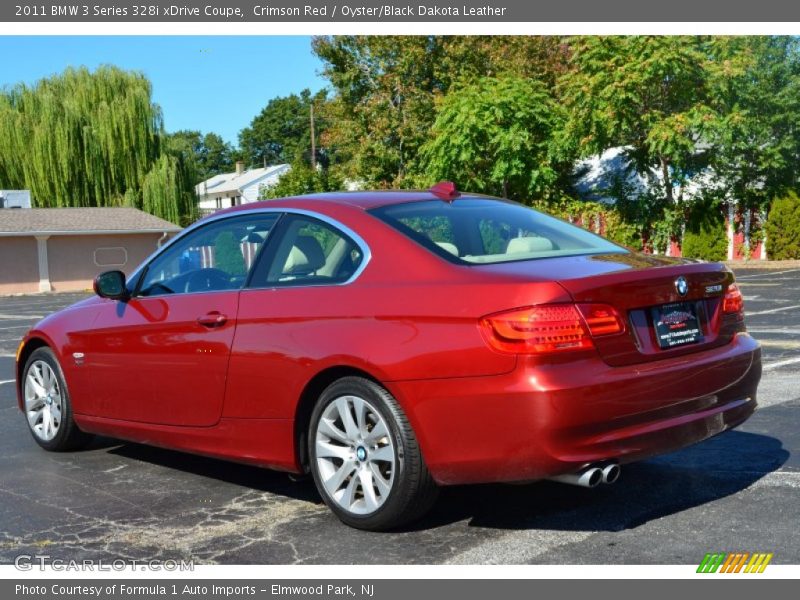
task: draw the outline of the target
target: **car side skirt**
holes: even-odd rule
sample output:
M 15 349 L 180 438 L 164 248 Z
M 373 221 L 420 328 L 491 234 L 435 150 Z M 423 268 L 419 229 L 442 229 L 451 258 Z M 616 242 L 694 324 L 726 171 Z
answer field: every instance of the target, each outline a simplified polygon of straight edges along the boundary
M 118 420 L 75 414 L 75 420 L 80 429 L 86 432 L 153 446 L 295 473 L 302 472 L 294 451 L 294 421 L 290 419 L 253 419 L 223 418 L 216 425 L 209 427 L 189 427 L 152 424 Z

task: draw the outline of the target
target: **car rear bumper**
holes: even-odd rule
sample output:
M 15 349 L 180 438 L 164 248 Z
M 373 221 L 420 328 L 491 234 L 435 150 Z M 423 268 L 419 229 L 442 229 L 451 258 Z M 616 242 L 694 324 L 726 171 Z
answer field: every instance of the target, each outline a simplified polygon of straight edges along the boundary
M 533 480 L 577 470 L 588 464 L 603 461 L 628 462 L 671 451 L 696 443 L 742 423 L 755 411 L 757 386 L 761 375 L 760 345 L 748 334 L 738 334 L 729 345 L 675 358 L 624 367 L 610 367 L 597 357 L 546 364 L 520 359 L 516 369 L 506 375 L 389 383 L 389 388 L 401 400 L 417 433 L 428 467 L 437 483 L 448 484 Z

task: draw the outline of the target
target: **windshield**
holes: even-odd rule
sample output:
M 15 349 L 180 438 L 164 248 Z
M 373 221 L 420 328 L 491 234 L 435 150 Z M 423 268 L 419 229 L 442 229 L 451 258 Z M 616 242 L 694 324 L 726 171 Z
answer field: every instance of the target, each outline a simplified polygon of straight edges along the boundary
M 629 253 L 625 249 L 583 229 L 514 202 L 477 198 L 464 198 L 449 202 L 434 200 L 382 206 L 369 212 L 430 250 L 452 262 L 464 264 L 488 264 L 513 261 L 594 254 Z

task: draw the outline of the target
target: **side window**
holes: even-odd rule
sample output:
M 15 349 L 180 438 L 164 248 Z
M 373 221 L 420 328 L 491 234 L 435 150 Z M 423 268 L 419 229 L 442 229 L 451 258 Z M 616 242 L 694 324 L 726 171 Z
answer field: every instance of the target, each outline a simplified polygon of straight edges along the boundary
M 276 243 L 271 244 L 269 256 L 265 256 L 263 272 L 255 274 L 252 283 L 253 287 L 332 284 L 345 282 L 355 273 L 364 258 L 362 251 L 347 235 L 330 225 L 309 217 L 289 216 L 281 227 L 282 232 Z
M 277 220 L 277 215 L 254 215 L 243 217 L 231 217 L 196 230 L 169 247 L 149 264 L 139 287 L 139 295 L 148 296 L 230 290 L 238 289 L 242 287 L 259 251 L 264 244 L 270 231 Z

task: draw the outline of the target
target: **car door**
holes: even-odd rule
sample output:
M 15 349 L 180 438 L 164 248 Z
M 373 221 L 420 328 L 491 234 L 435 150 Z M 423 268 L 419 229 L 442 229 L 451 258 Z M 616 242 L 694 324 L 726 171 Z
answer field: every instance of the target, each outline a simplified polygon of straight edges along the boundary
M 218 421 L 222 410 L 229 357 L 237 320 L 238 296 L 258 253 L 278 218 L 277 214 L 254 213 L 250 215 L 224 217 L 200 226 L 175 241 L 149 262 L 131 284 L 132 296 L 124 301 L 108 300 L 102 308 L 87 341 L 83 365 L 91 375 L 93 396 L 89 414 L 115 419 L 167 425 L 210 426 Z
M 308 380 L 308 369 L 313 367 L 315 358 L 327 351 L 328 343 L 338 340 L 343 333 L 341 321 L 319 317 L 336 312 L 334 306 L 346 307 L 358 291 L 345 284 L 355 279 L 370 260 L 366 244 L 353 232 L 336 223 L 303 214 L 285 214 L 259 259 L 247 287 L 240 293 L 239 318 L 230 361 L 225 416 L 280 419 L 293 418 L 299 390 Z

